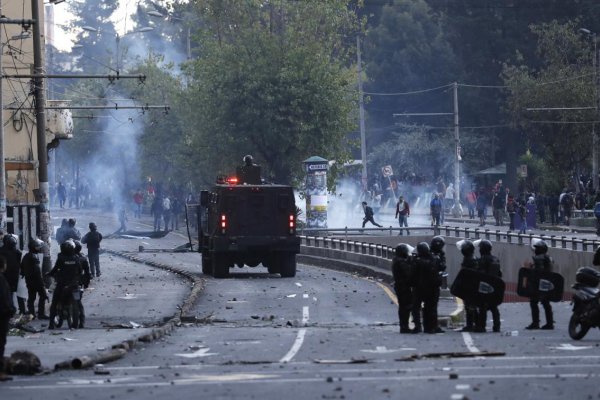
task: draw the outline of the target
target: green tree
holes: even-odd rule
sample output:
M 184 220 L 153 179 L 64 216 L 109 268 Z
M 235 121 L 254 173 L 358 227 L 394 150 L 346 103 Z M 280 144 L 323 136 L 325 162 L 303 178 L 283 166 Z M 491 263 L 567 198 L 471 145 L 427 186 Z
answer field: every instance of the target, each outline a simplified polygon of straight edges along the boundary
M 350 67 L 348 37 L 354 38 L 357 27 L 355 16 L 343 0 L 322 1 L 225 1 L 205 0 L 197 3 L 206 27 L 202 34 L 201 56 L 188 67 L 190 83 L 184 94 L 188 101 L 184 113 L 187 124 L 185 132 L 193 148 L 198 149 L 192 160 L 210 180 L 217 173 L 230 173 L 241 161 L 242 155 L 251 153 L 263 167 L 263 175 L 281 183 L 289 183 L 301 176 L 302 160 L 312 155 L 319 155 L 329 159 L 343 159 L 347 153 L 346 133 L 354 127 L 356 104 L 355 73 Z
M 514 126 L 521 130 L 532 152 L 538 157 L 553 161 L 547 165 L 550 171 L 560 182 L 566 183 L 570 176 L 579 173 L 581 168 L 587 168 L 591 153 L 591 136 L 592 126 L 590 122 L 595 120 L 595 110 L 570 109 L 566 110 L 543 110 L 539 111 L 527 110 L 533 108 L 577 108 L 594 106 L 594 88 L 592 64 L 592 47 L 587 39 L 578 32 L 578 20 L 561 24 L 555 21 L 532 26 L 531 30 L 537 37 L 537 52 L 540 62 L 540 67 L 536 69 L 527 66 L 532 63 L 522 60 L 521 64 L 505 65 L 502 76 L 508 89 L 507 111 Z

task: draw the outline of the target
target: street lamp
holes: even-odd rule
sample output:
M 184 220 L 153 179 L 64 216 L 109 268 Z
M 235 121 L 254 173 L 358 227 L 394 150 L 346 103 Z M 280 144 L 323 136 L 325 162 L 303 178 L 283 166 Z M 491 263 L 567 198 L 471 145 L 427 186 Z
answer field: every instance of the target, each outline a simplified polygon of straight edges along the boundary
M 578 31 L 592 38 L 594 46 L 593 64 L 595 85 L 596 113 L 598 119 L 600 119 L 600 75 L 598 71 L 600 64 L 597 42 L 597 33 L 585 28 L 580 28 Z M 592 136 L 593 140 L 592 147 L 592 185 L 595 193 L 598 189 L 598 172 L 599 167 L 598 152 L 598 145 L 600 141 L 597 134 L 596 125 L 594 122 L 593 127 Z

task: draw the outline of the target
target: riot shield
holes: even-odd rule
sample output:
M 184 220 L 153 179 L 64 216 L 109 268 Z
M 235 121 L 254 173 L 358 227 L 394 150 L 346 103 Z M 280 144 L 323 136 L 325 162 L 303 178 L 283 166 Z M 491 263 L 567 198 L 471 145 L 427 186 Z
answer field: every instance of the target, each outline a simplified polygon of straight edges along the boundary
M 562 300 L 564 284 L 564 279 L 561 274 L 530 268 L 521 268 L 519 271 L 518 278 L 517 293 L 519 296 L 544 300 L 546 299 L 550 301 L 557 302 Z
M 501 278 L 482 273 L 476 270 L 468 268 L 462 268 L 459 272 L 452 285 L 450 290 L 453 295 L 462 299 L 465 303 L 476 306 L 484 306 L 482 305 L 497 306 L 503 302 L 505 287 L 505 283 Z

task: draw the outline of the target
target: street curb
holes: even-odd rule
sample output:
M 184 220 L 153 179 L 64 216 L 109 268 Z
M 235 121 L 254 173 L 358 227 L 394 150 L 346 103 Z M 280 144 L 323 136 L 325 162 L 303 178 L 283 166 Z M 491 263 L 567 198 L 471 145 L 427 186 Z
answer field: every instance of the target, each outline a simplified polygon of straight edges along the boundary
M 145 334 L 136 336 L 112 345 L 110 350 L 102 352 L 91 353 L 83 355 L 67 360 L 55 364 L 54 371 L 65 369 L 79 369 L 92 367 L 96 364 L 110 362 L 121 358 L 128 352 L 132 350 L 140 343 L 148 343 L 161 338 L 168 334 L 182 322 L 180 316 L 189 313 L 194 305 L 198 297 L 204 288 L 204 280 L 185 270 L 158 262 L 146 260 L 136 256 L 130 252 L 123 252 L 111 250 L 105 250 L 106 253 L 124 258 L 134 262 L 139 263 L 161 269 L 179 275 L 192 282 L 192 287 L 191 291 L 180 307 L 179 315 L 174 315 L 160 326 Z

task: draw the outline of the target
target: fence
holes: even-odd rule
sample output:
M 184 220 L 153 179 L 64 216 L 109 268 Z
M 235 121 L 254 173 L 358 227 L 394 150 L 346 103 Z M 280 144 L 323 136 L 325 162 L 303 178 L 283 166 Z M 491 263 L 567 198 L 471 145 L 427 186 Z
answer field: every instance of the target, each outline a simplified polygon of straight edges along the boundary
M 39 205 L 7 205 L 7 233 L 16 234 L 19 238 L 19 246 L 22 251 L 32 237 L 39 237 L 40 233 L 40 218 Z

